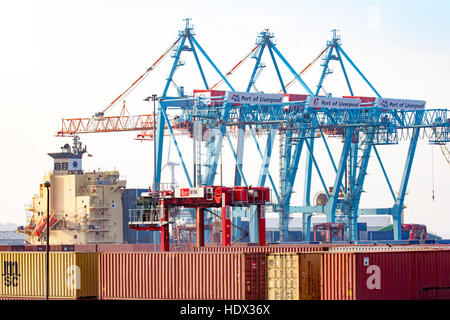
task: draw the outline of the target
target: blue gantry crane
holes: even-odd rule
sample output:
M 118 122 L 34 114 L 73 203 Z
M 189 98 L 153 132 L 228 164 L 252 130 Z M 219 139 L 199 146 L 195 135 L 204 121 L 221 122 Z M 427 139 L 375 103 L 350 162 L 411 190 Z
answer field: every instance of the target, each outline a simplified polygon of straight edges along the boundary
M 188 187 L 214 185 L 223 143 L 227 144 L 235 163 L 234 176 L 234 186 L 251 185 L 262 187 L 269 183 L 273 191 L 272 208 L 279 214 L 280 228 L 280 241 L 286 241 L 290 215 L 295 212 L 303 214 L 303 240 L 308 241 L 312 213 L 325 213 L 329 222 L 342 221 L 346 227 L 347 239 L 357 240 L 357 217 L 363 214 L 391 214 L 394 221 L 394 239 L 401 239 L 401 213 L 420 132 L 427 135 L 430 143 L 443 145 L 450 141 L 450 122 L 447 109 L 425 109 L 425 102 L 409 100 L 383 98 L 342 48 L 340 38 L 334 29 L 332 38 L 318 56 L 300 72 L 296 72 L 274 42 L 274 35 L 266 29 L 258 34 L 255 47 L 228 73 L 222 73 L 195 38 L 190 19 L 186 19 L 186 24 L 171 47 L 173 62 L 162 93 L 157 99 L 158 105 L 155 140 L 156 146 L 156 163 L 152 190 L 159 190 L 161 182 L 162 157 L 165 135 L 169 133 L 176 149 Z M 371 209 L 359 208 L 369 162 L 373 153 L 380 166 L 393 199 L 393 207 Z M 380 146 L 396 144 L 405 132 L 413 132 L 408 136 L 409 147 L 397 196 L 378 151 Z M 180 59 L 183 52 L 192 52 L 203 82 L 204 92 L 210 92 L 209 96 L 187 96 L 173 80 L 176 71 L 184 62 Z M 277 95 L 258 92 L 255 85 L 259 76 L 268 66 L 262 62 L 263 52 L 268 52 L 273 63 L 281 90 Z M 336 61 L 340 64 L 349 92 L 349 97 L 334 97 L 326 93 L 323 85 L 327 76 L 331 74 L 330 64 Z M 254 58 L 255 62 L 247 87 L 237 92 L 227 78 L 249 57 Z M 344 63 L 350 65 L 374 93 L 375 97 L 360 97 L 355 94 Z M 245 171 L 255 169 L 255 158 L 249 167 L 243 152 L 247 143 L 254 143 L 260 159 L 258 181 L 247 181 Z M 249 234 L 251 243 L 257 241 L 259 228 L 253 207 L 248 210 L 234 210 L 233 215 L 238 226 L 243 215 L 249 219 Z M 323 57 L 322 70 L 314 93 L 301 77 L 319 57 Z M 335 175 L 331 177 L 325 177 L 315 151 L 315 145 L 321 141 L 324 145 Z M 183 153 L 177 140 L 177 128 L 186 126 L 192 133 L 194 148 L 192 153 Z M 304 89 L 305 94 L 290 94 L 286 91 L 293 81 L 285 83 L 280 70 L 283 64 Z M 312 177 L 315 172 L 318 176 L 327 200 L 319 204 L 311 202 Z M 303 173 L 303 202 L 301 206 L 291 206 L 294 182 Z M 210 87 L 199 58 L 201 54 L 220 77 L 219 82 Z M 279 143 L 279 186 L 269 169 L 277 136 Z M 339 136 L 343 141 L 340 154 L 333 155 L 329 146 L 327 137 Z M 191 174 L 184 161 L 188 156 L 193 158 L 194 168 Z M 307 155 L 303 172 L 299 171 L 302 152 Z M 169 96 L 168 91 L 171 84 L 178 90 L 178 96 Z M 234 146 L 230 135 L 232 131 L 237 133 L 237 142 Z M 265 136 L 265 146 L 259 145 L 258 136 Z M 216 89 L 223 82 L 227 87 L 227 91 Z M 141 126 L 137 129 L 151 129 L 151 126 Z M 333 180 L 331 189 L 327 184 L 327 180 Z M 202 157 L 201 149 L 205 149 L 206 157 Z M 176 115 L 169 120 L 169 111 Z M 141 77 L 126 92 L 141 81 Z M 202 134 L 207 129 L 208 135 Z

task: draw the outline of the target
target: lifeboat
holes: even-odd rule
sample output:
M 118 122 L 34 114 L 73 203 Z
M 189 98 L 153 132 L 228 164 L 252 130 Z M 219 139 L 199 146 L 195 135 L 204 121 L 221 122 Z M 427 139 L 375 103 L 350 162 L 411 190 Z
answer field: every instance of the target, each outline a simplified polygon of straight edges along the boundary
M 41 236 L 41 233 L 44 229 L 47 224 L 47 217 L 45 214 L 40 220 L 36 227 L 34 231 L 37 236 Z M 56 222 L 56 218 L 52 215 L 50 217 L 50 227 L 52 227 Z

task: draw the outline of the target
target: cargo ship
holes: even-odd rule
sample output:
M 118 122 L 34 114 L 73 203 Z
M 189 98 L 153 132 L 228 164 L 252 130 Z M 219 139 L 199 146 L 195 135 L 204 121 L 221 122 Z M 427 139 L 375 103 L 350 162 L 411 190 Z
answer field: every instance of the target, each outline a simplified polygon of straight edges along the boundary
M 126 181 L 120 179 L 119 171 L 84 171 L 82 167 L 82 157 L 87 151 L 76 135 L 73 141 L 73 147 L 66 143 L 62 148 L 61 152 L 47 153 L 54 161 L 52 171 L 44 176 L 39 188 L 39 194 L 33 195 L 32 204 L 28 209 L 27 225 L 17 230 L 26 234 L 26 244 L 38 245 L 46 243 L 47 211 L 48 209 L 51 233 L 50 240 L 50 245 L 61 245 L 100 243 L 123 243 L 124 235 L 122 201 L 121 197 L 126 185 Z M 46 188 L 46 182 L 50 184 Z

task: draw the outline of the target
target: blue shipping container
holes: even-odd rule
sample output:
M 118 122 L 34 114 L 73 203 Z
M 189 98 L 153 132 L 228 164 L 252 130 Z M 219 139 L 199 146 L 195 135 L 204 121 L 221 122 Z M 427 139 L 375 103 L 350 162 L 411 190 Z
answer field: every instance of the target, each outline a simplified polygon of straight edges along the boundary
M 394 240 L 394 238 L 393 231 L 371 231 L 369 232 L 368 233 L 368 239 L 366 240 Z M 402 240 L 408 240 L 409 238 L 409 232 L 402 232 Z
M 367 231 L 367 223 L 357 223 L 358 232 L 359 231 Z

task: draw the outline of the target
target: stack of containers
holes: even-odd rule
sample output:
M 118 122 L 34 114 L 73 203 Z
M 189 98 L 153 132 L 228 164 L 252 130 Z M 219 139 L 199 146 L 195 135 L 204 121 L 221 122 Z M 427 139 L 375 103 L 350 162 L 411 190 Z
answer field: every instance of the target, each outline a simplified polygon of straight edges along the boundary
M 389 250 L 369 251 L 365 248 L 352 247 L 342 251 L 338 249 L 334 251 L 310 253 L 296 253 L 268 254 L 267 259 L 267 298 L 281 300 L 295 299 L 306 300 L 387 300 L 450 299 L 450 250 L 445 248 L 439 249 L 408 248 Z

